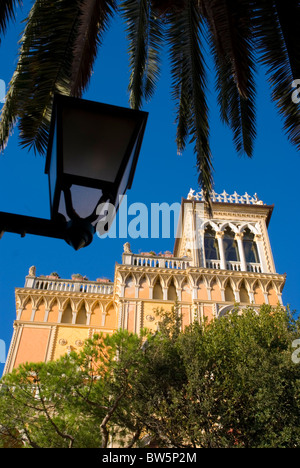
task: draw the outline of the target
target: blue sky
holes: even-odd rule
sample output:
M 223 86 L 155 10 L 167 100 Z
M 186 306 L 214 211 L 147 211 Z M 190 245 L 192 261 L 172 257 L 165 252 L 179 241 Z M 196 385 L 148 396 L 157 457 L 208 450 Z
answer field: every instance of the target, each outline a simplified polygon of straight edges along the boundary
M 298 213 L 300 160 L 298 152 L 289 143 L 283 132 L 281 122 L 276 109 L 270 98 L 270 90 L 262 70 L 258 78 L 258 133 L 253 160 L 238 157 L 233 146 L 231 132 L 220 123 L 214 88 L 209 89 L 210 95 L 211 144 L 214 160 L 214 176 L 216 192 L 256 193 L 266 203 L 275 206 L 269 229 L 269 232 L 277 273 L 287 273 L 287 281 L 283 298 L 285 304 L 290 304 L 292 309 L 300 310 L 300 302 L 298 272 L 299 252 L 297 239 L 300 226 Z M 115 263 L 121 261 L 124 239 L 95 239 L 91 246 L 78 252 L 73 251 L 64 241 L 28 236 L 23 239 L 16 235 L 6 233 L 0 242 L 0 340 L 4 340 L 8 348 L 13 333 L 13 322 L 16 318 L 14 288 L 23 286 L 30 266 L 36 265 L 38 276 L 56 271 L 64 278 L 70 278 L 73 273 L 80 273 L 93 280 L 99 277 L 108 277 L 113 279 Z M 162 72 L 155 97 L 143 107 L 150 115 L 132 189 L 128 193 L 128 204 L 139 202 L 149 205 L 154 202 L 180 203 L 182 197 L 186 197 L 191 187 L 198 190 L 193 146 L 189 146 L 182 156 L 178 156 L 175 141 L 176 132 L 174 103 L 171 98 L 169 64 L 166 59 L 163 63 Z M 47 177 L 44 173 L 45 160 L 19 147 L 17 128 L 4 154 L 0 156 L 0 211 L 49 218 L 49 201 Z M 100 51 L 89 88 L 83 97 L 96 101 L 128 107 L 128 95 L 127 88 L 129 76 L 126 38 L 123 25 L 117 20 L 106 35 L 104 44 Z M 19 11 L 17 22 L 11 26 L 0 47 L 0 79 L 9 82 L 17 62 L 17 41 L 22 28 L 20 24 L 31 2 L 25 0 L 23 11 Z M 138 239 L 130 240 L 133 252 L 173 250 L 174 239 Z M 4 368 L 0 363 L 0 375 Z

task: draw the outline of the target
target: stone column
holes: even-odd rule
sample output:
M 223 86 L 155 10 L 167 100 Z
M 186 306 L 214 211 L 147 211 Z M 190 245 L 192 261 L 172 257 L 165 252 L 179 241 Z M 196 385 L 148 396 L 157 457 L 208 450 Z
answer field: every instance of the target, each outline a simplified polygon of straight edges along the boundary
M 243 233 L 236 233 L 235 238 L 236 242 L 237 240 L 239 254 L 240 258 L 241 266 L 241 270 L 246 272 L 247 270 L 247 266 L 244 249 L 243 240 Z
M 33 307 L 32 310 L 30 321 L 34 321 L 36 310 L 37 309 Z
M 262 235 L 258 234 L 254 237 L 254 241 L 256 244 L 257 248 L 260 262 L 262 273 L 269 273 L 269 271 L 266 260 L 264 252 L 263 240 Z
M 49 315 L 50 309 L 49 308 L 45 310 L 44 322 L 48 322 Z
M 224 247 L 223 243 L 224 233 L 223 231 L 218 231 L 220 232 L 216 232 L 216 237 L 218 241 L 218 243 L 220 255 L 221 268 L 222 270 L 226 270 L 227 269 L 226 262 Z

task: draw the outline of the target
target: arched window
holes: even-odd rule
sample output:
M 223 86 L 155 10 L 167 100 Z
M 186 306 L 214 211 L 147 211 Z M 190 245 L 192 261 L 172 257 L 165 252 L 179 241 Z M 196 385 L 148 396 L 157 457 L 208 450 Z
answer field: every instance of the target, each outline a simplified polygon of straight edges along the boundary
M 86 311 L 84 304 L 83 303 L 79 311 L 78 312 L 76 319 L 76 324 L 86 325 L 87 320 L 87 316 Z
M 173 301 L 175 302 L 177 299 L 177 293 L 176 288 L 174 282 L 174 280 L 172 279 L 169 286 L 168 291 L 168 300 Z
M 133 276 L 131 274 L 126 278 L 125 285 L 125 297 L 128 298 L 134 298 L 135 296 L 135 284 Z
M 72 322 L 72 309 L 70 304 L 69 303 L 63 313 L 61 321 L 61 323 L 67 324 L 71 324 Z
M 216 280 L 214 279 L 211 284 L 211 300 L 218 302 L 222 301 L 222 299 L 220 287 Z
M 245 259 L 247 263 L 260 263 L 257 246 L 255 241 L 254 240 L 254 235 L 248 228 L 244 230 L 243 240 L 243 244 L 245 256 Z
M 240 290 L 240 302 L 243 303 L 250 303 L 250 300 L 248 292 L 246 287 L 244 281 L 241 283 Z
M 230 302 L 235 302 L 235 296 L 231 285 L 229 281 L 228 281 L 226 285 L 225 292 L 225 301 Z
M 254 292 L 254 296 L 255 304 L 259 304 L 260 305 L 265 303 L 265 298 L 262 290 L 258 282 L 256 282 L 253 288 Z
M 148 282 L 146 276 L 142 276 L 139 283 L 139 298 L 146 299 L 150 298 L 149 297 L 149 287 Z
M 223 241 L 225 256 L 226 261 L 240 262 L 240 258 L 239 253 L 237 241 L 235 239 L 235 234 L 230 228 L 229 226 L 225 229 Z
M 205 251 L 205 256 L 206 260 L 220 260 L 220 255 L 219 251 L 218 242 L 216 238 L 216 234 L 214 230 L 213 230 L 211 226 L 208 226 L 205 231 L 204 237 Z
M 163 300 L 163 293 L 161 285 L 159 279 L 155 284 L 153 291 L 153 299 Z
M 182 301 L 185 301 L 190 302 L 192 299 L 192 293 L 190 285 L 188 281 L 186 279 L 182 285 Z

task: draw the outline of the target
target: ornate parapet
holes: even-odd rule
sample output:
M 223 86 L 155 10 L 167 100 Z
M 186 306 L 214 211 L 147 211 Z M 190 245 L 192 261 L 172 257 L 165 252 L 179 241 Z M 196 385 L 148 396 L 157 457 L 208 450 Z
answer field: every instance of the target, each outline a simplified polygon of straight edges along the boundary
M 240 195 L 235 192 L 231 195 L 224 190 L 222 194 L 218 194 L 214 191 L 211 192 L 210 195 L 212 202 L 221 203 L 234 203 L 238 204 L 259 205 L 264 205 L 263 201 L 259 200 L 257 194 L 254 194 L 254 196 L 251 196 L 247 193 Z M 203 201 L 204 203 L 205 199 L 204 194 L 203 190 L 197 193 L 196 194 L 194 189 L 190 189 L 190 191 L 187 197 L 188 200 Z
M 36 272 L 30 269 L 31 273 L 26 277 L 25 288 L 31 289 L 52 291 L 57 292 L 100 294 L 112 295 L 114 291 L 114 283 L 106 279 L 94 281 L 89 281 L 79 275 L 73 276 L 72 280 L 62 279 L 57 276 L 50 275 L 48 276 L 35 276 Z

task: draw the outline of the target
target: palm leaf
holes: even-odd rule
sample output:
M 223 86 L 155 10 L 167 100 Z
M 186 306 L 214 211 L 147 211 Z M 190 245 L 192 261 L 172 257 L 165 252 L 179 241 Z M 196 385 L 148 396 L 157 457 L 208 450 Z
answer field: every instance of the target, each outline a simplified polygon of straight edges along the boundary
M 150 6 L 149 0 L 125 0 L 121 2 L 121 9 L 122 15 L 127 24 L 127 35 L 129 43 L 129 51 L 131 75 L 130 74 L 129 91 L 130 95 L 129 99 L 131 107 L 136 109 L 140 109 L 144 99 L 149 99 L 153 94 L 159 74 L 160 68 L 160 61 L 159 57 L 162 38 L 162 23 L 159 18 L 155 18 Z
M 300 106 L 292 102 L 292 90 L 291 86 L 294 79 L 300 77 L 296 75 L 300 72 L 299 61 L 300 59 L 298 37 L 298 30 L 300 19 L 300 6 L 298 1 L 291 0 L 291 2 L 284 4 L 276 0 L 267 0 L 263 2 L 256 0 L 255 5 L 257 14 L 256 25 L 256 33 L 261 54 L 261 62 L 266 65 L 272 92 L 272 97 L 277 106 L 284 121 L 284 128 L 291 142 L 300 150 Z M 291 15 L 290 20 L 287 15 Z
M 145 74 L 145 86 L 144 84 L 145 93 L 144 95 L 146 100 L 149 100 L 153 95 L 155 91 L 157 82 L 159 78 L 160 74 L 160 67 L 161 63 L 160 56 L 164 33 L 164 24 L 161 19 L 157 17 L 151 8 L 149 9 L 148 26 L 148 54 L 146 67 Z
M 288 2 L 281 0 L 274 0 L 276 8 L 278 20 L 284 41 L 287 58 L 290 65 L 292 75 L 294 79 L 300 79 L 300 44 L 299 37 L 300 15 L 300 5 L 299 0 L 290 0 Z
M 255 72 L 253 53 L 254 46 L 253 42 L 252 13 L 251 5 L 247 2 L 233 0 L 228 3 L 224 0 L 205 2 L 205 10 L 210 32 L 210 42 L 215 61 L 217 76 L 217 85 L 218 101 L 222 120 L 232 129 L 234 142 L 238 153 L 252 157 L 253 153 L 254 142 L 256 135 L 255 82 L 254 78 Z
M 72 66 L 71 89 L 71 95 L 80 97 L 87 86 L 89 82 L 93 68 L 94 62 L 97 56 L 98 49 L 102 42 L 104 33 L 108 28 L 110 20 L 116 9 L 116 0 L 81 0 L 78 34 L 74 46 L 74 58 Z
M 80 11 L 77 1 L 73 0 L 60 0 L 53 9 L 53 2 L 49 0 L 36 0 L 30 12 L 22 39 L 17 67 L 10 84 L 5 103 L 2 109 L 0 127 L 0 151 L 3 151 L 9 136 L 17 120 L 19 121 L 20 139 L 23 146 L 31 148 L 40 153 L 44 153 L 46 149 L 51 116 L 53 97 L 55 93 L 70 94 L 70 84 L 73 59 L 73 47 L 76 36 Z
M 180 12 L 173 12 L 169 17 L 168 41 L 170 50 L 173 94 L 177 107 L 177 122 L 178 126 L 177 137 L 178 148 L 183 150 L 188 137 L 194 142 L 197 165 L 199 185 L 203 190 L 207 201 L 209 201 L 212 188 L 212 161 L 209 140 L 209 133 L 208 110 L 206 99 L 206 73 L 201 41 L 204 25 L 195 1 L 187 0 L 185 9 Z
M 251 42 L 252 33 L 251 28 L 251 2 L 242 0 L 202 0 L 201 5 L 201 9 L 203 14 L 207 20 L 211 33 L 217 55 L 226 62 L 230 63 L 234 80 L 240 94 L 243 98 L 247 99 L 249 95 L 249 81 L 251 74 L 252 61 L 251 52 L 253 46 Z
M 22 4 L 22 0 L 1 0 L 0 9 L 0 35 L 4 35 L 5 33 L 10 20 L 14 20 L 16 15 L 16 10 L 18 5 L 21 6 Z M 0 37 L 0 41 L 1 43 L 1 39 Z

